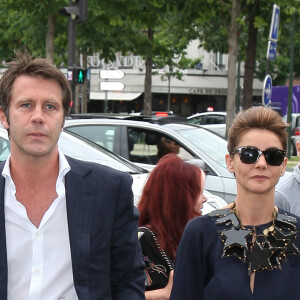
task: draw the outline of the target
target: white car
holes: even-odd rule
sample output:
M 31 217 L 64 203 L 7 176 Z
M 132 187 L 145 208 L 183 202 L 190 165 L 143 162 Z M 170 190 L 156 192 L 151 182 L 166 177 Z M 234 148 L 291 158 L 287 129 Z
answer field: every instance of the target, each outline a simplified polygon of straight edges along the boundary
M 134 204 L 137 205 L 139 200 L 145 183 L 148 177 L 149 172 L 145 169 L 140 167 L 118 155 L 115 154 L 96 144 L 67 132 L 62 132 L 59 141 L 59 147 L 65 155 L 78 159 L 98 163 L 115 169 L 120 171 L 129 173 L 133 178 L 132 188 L 134 196 Z M 204 204 L 203 209 L 203 213 L 207 213 L 213 210 L 224 206 L 227 203 L 222 199 L 207 192 L 205 194 L 207 200 Z M 10 145 L 6 129 L 0 127 L 0 161 L 4 161 L 10 153 Z
M 226 169 L 225 156 L 227 152 L 227 140 L 198 125 L 173 123 L 165 123 L 168 118 L 163 118 L 154 122 L 137 121 L 124 119 L 115 119 L 101 118 L 85 119 L 77 118 L 75 119 L 67 119 L 65 122 L 64 131 L 72 132 L 102 146 L 115 153 L 146 169 L 150 170 L 155 166 L 158 159 L 157 154 L 157 142 L 161 136 L 177 143 L 180 147 L 179 156 L 186 161 L 198 160 L 200 166 L 206 173 L 206 178 L 205 189 L 211 193 L 220 197 L 230 204 L 235 199 L 236 193 L 236 183 L 233 174 Z M 170 118 L 170 122 L 174 119 Z
M 204 112 L 202 113 L 198 113 L 187 117 L 187 121 L 188 123 L 200 125 L 216 133 L 221 136 L 225 137 L 226 133 L 226 117 L 227 113 L 225 112 Z

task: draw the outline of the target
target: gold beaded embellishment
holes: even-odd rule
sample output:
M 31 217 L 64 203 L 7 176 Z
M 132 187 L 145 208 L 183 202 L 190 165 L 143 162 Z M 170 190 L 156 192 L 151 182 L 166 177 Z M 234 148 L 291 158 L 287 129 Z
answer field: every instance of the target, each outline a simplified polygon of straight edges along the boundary
M 272 225 L 263 230 L 263 234 L 257 234 L 255 227 L 247 228 L 241 224 L 238 212 L 234 204 L 231 209 L 215 210 L 208 215 L 211 217 L 216 217 L 216 225 L 218 226 L 225 225 L 226 227 L 218 231 L 220 237 L 224 245 L 223 248 L 222 257 L 235 256 L 243 262 L 248 264 L 248 276 L 253 272 L 258 272 L 264 270 L 282 269 L 281 262 L 286 260 L 288 255 L 296 255 L 300 254 L 300 251 L 294 243 L 299 231 L 296 228 L 297 219 L 285 213 L 279 213 L 274 208 Z

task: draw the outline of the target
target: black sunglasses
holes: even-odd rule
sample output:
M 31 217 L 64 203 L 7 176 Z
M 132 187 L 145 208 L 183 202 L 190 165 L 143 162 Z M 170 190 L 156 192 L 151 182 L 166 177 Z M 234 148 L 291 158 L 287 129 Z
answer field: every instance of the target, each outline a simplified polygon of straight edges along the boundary
M 253 164 L 258 161 L 259 157 L 263 154 L 264 154 L 267 164 L 271 166 L 279 166 L 283 163 L 286 152 L 285 150 L 281 150 L 277 148 L 269 148 L 263 151 L 255 147 L 247 146 L 241 146 L 236 149 L 233 153 L 233 154 L 237 152 L 239 153 L 240 159 L 242 163 L 247 164 Z

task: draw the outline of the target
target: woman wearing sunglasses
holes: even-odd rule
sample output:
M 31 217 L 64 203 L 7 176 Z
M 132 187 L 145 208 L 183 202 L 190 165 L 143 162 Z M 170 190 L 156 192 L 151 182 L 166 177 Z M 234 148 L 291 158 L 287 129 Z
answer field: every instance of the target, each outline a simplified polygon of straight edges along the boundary
M 235 119 L 228 135 L 228 152 L 226 160 L 228 170 L 236 176 L 237 194 L 235 201 L 226 208 L 214 211 L 208 215 L 202 216 L 192 220 L 187 225 L 177 252 L 174 279 L 171 299 L 206 299 L 264 299 L 299 299 L 300 261 L 300 238 L 298 234 L 300 226 L 300 218 L 287 213 L 274 206 L 274 189 L 280 177 L 284 174 L 287 161 L 286 157 L 287 139 L 286 125 L 278 113 L 268 108 L 260 107 L 255 107 L 239 113 Z

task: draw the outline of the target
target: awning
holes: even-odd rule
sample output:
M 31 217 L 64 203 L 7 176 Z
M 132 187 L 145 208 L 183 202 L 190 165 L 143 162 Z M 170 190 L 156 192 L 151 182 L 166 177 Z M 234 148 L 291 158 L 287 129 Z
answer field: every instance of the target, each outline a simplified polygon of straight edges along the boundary
M 90 100 L 104 100 L 129 101 L 133 100 L 139 97 L 142 93 L 124 92 L 116 92 L 108 91 L 107 93 L 103 92 L 90 92 Z

